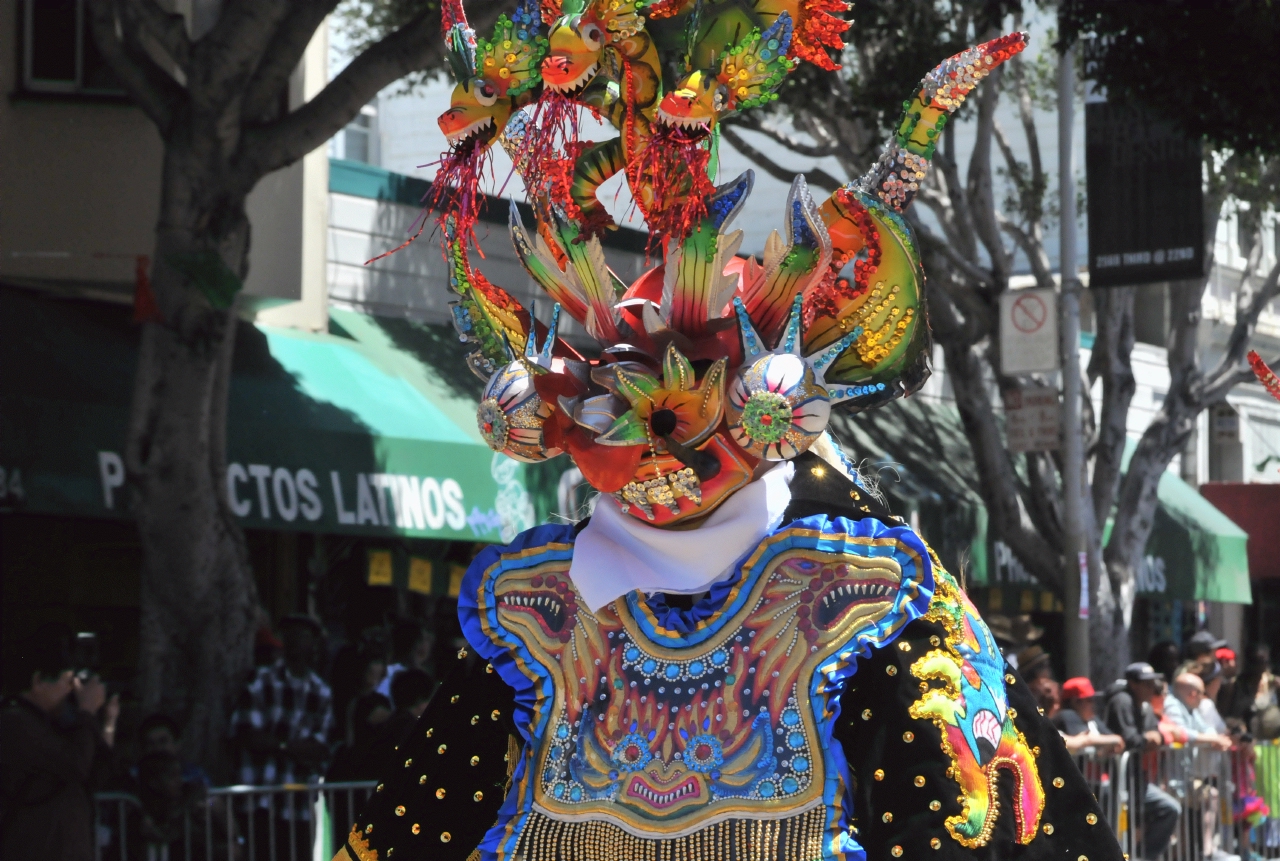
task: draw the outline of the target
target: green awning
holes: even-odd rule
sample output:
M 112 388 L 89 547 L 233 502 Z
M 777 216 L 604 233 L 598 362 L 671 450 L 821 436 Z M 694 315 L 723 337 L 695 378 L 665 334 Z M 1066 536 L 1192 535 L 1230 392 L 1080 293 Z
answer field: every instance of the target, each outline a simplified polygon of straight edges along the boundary
M 1157 486 L 1158 503 L 1151 533 L 1137 578 L 1137 594 L 1150 598 L 1168 600 L 1208 601 L 1252 604 L 1247 553 L 1247 534 L 1194 488 L 1172 472 L 1165 471 Z M 1134 440 L 1127 440 L 1121 468 L 1126 470 L 1136 446 Z M 1109 535 L 1111 526 L 1109 522 L 1105 534 Z
M 465 367 L 457 337 L 447 329 L 333 309 L 330 332 L 318 333 L 240 323 L 229 396 L 227 493 L 232 509 L 245 527 L 318 532 L 492 541 L 503 539 L 545 520 L 556 508 L 558 477 L 570 465 L 565 457 L 541 466 L 522 465 L 493 454 L 479 437 L 474 418 L 480 382 Z M 138 328 L 130 323 L 128 307 L 56 299 L 16 289 L 0 287 L 0 467 L 6 471 L 0 510 L 101 517 L 124 517 L 122 454 L 138 346 Z

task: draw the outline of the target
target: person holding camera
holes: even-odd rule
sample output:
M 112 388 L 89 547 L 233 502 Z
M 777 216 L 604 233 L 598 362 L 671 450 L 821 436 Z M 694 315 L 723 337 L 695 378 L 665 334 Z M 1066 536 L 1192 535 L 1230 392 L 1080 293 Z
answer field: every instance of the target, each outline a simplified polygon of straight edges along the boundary
M 94 853 L 92 781 L 95 763 L 109 736 L 97 719 L 107 701 L 106 685 L 94 674 L 75 672 L 67 638 L 55 630 L 46 627 L 20 646 L 10 662 L 19 694 L 7 700 L 0 712 L 0 860 L 39 858 L 49 861 L 92 861 Z

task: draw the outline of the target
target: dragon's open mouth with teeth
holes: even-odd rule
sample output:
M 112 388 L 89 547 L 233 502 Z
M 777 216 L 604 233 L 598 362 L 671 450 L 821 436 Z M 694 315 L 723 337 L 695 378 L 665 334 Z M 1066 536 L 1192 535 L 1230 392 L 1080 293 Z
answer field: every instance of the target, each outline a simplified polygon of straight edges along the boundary
M 559 634 L 564 628 L 567 616 L 565 601 L 558 595 L 540 591 L 538 592 L 513 592 L 502 595 L 500 600 L 503 606 L 514 610 L 527 612 L 537 618 L 546 632 L 553 635 Z
M 674 142 L 685 143 L 700 142 L 709 136 L 711 122 L 709 118 L 683 117 L 667 111 L 660 105 L 657 111 L 657 122 L 654 128 L 654 135 L 664 136 Z
M 649 808 L 660 811 L 664 811 L 677 806 L 684 802 L 699 800 L 702 796 L 702 788 L 697 776 L 691 775 L 672 788 L 659 790 L 650 785 L 641 775 L 635 775 L 629 781 L 625 792 L 628 797 L 644 803 Z
M 898 593 L 899 583 L 888 579 L 873 579 L 867 580 L 841 581 L 831 586 L 814 601 L 815 623 L 822 627 L 827 627 L 838 619 L 851 607 L 868 606 L 893 601 Z

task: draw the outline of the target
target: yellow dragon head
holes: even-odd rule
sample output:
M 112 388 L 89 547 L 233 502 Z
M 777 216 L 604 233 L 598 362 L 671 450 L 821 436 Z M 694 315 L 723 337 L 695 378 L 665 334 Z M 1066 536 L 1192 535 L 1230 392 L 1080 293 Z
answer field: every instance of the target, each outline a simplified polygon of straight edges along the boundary
M 449 61 L 457 82 L 451 97 L 450 106 L 438 119 L 438 125 L 452 147 L 469 145 L 482 149 L 488 147 L 503 130 L 513 113 L 536 99 L 541 87 L 541 62 L 547 51 L 547 40 L 541 33 L 542 24 L 537 0 L 522 0 L 510 19 L 505 15 L 498 17 L 491 40 L 477 39 L 467 23 L 459 0 L 446 4 L 443 17 Z

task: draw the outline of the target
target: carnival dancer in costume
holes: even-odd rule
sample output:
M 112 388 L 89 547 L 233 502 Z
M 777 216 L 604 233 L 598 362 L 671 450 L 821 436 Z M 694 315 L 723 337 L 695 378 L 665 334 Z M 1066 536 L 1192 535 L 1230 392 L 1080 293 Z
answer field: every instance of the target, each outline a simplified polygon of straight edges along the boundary
M 922 272 L 904 209 L 924 178 L 938 129 L 980 79 L 1025 45 L 1018 33 L 952 57 L 924 79 L 885 155 L 869 173 L 817 205 L 798 177 L 787 203 L 785 233 L 769 238 L 762 265 L 736 256 L 742 234 L 729 226 L 752 189 L 750 172 L 714 189 L 685 228 L 663 234 L 663 263 L 626 286 L 607 268 L 599 241 L 567 199 L 534 182 L 536 232 L 530 236 L 513 206 L 512 234 L 520 260 L 555 301 L 546 324 L 470 267 L 465 217 L 444 214 L 457 326 L 473 370 L 486 381 L 477 421 L 492 449 L 525 462 L 568 456 L 599 495 L 592 517 L 577 524 L 540 526 L 477 556 L 463 580 L 458 608 L 467 646 L 349 833 L 340 861 L 434 859 L 810 861 L 912 858 L 1018 858 L 1120 861 L 1120 850 L 1072 759 L 958 584 L 919 535 L 894 516 L 845 459 L 826 430 L 832 409 L 866 410 L 916 391 L 928 375 L 929 338 Z M 653 116 L 696 132 L 768 91 L 794 36 L 788 12 L 711 55 L 720 59 L 664 97 Z M 535 107 L 508 119 L 502 138 L 527 178 L 542 175 L 523 144 Z M 575 318 L 600 348 L 588 358 L 556 337 L 561 314 Z M 850 262 L 855 276 L 846 288 L 833 277 Z

